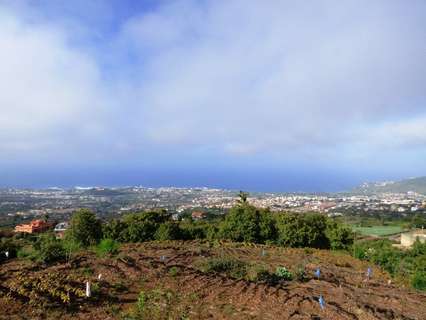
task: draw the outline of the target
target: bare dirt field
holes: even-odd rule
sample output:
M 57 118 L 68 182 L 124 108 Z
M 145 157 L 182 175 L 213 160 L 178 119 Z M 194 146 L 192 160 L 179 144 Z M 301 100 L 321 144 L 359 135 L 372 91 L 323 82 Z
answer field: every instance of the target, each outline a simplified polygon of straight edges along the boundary
M 426 294 L 400 287 L 388 282 L 390 277 L 378 268 L 372 267 L 373 277 L 367 281 L 365 273 L 369 265 L 342 253 L 308 249 L 295 249 L 227 243 L 214 243 L 170 241 L 123 245 L 116 257 L 100 258 L 89 252 L 78 254 L 71 262 L 44 267 L 27 261 L 13 260 L 0 265 L 0 319 L 103 319 L 318 319 L 385 319 L 426 320 Z M 202 265 L 210 259 L 232 259 L 256 266 L 261 266 L 273 273 L 277 267 L 285 267 L 295 274 L 302 268 L 305 272 L 305 277 L 296 277 L 292 280 L 274 282 L 248 279 L 221 272 L 204 271 Z M 93 297 L 85 298 L 85 281 L 91 281 Z M 321 309 L 318 299 L 321 294 L 326 305 Z M 313 275 L 318 267 L 322 270 L 319 279 Z

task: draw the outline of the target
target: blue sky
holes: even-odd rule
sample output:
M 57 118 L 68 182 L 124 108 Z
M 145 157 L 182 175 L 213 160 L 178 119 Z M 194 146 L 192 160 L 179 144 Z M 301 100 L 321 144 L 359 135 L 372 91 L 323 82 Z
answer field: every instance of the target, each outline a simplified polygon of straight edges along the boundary
M 394 179 L 426 175 L 426 1 L 321 1 L 175 0 L 159 1 L 86 0 L 62 1 L 0 0 L 0 186 L 144 185 L 209 186 L 250 190 L 301 191 L 333 191 L 345 189 L 367 180 Z

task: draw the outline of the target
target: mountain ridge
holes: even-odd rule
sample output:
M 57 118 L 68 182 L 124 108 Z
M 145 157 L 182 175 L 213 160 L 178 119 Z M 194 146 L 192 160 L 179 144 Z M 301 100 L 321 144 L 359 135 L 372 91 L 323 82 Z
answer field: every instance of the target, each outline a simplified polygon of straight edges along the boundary
M 402 193 L 413 192 L 422 194 L 426 194 L 426 175 L 421 177 L 417 177 L 399 180 L 397 181 L 384 181 L 370 182 L 366 182 L 357 187 L 352 190 L 355 193 L 373 194 L 376 193 Z

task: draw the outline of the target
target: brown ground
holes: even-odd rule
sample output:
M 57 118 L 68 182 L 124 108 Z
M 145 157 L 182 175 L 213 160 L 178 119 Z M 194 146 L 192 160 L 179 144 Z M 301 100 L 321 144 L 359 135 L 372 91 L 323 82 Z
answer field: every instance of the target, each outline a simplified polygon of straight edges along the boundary
M 92 252 L 77 256 L 70 264 L 59 264 L 45 268 L 28 262 L 13 260 L 0 265 L 0 319 L 103 319 L 312 319 L 383 319 L 426 320 L 426 294 L 402 288 L 388 283 L 389 276 L 373 267 L 373 277 L 368 283 L 364 277 L 368 264 L 352 258 L 348 255 L 319 250 L 294 249 L 226 243 L 216 246 L 198 242 L 152 242 L 122 246 L 119 256 L 112 258 L 98 258 Z M 294 272 L 298 266 L 304 265 L 307 272 L 307 279 L 303 282 L 295 280 L 273 285 L 234 279 L 223 274 L 200 272 L 200 263 L 212 257 L 231 257 L 252 263 L 263 264 L 272 271 L 278 266 L 285 266 Z M 94 298 L 84 298 L 84 280 L 90 280 L 94 285 Z M 144 315 L 136 317 L 136 305 L 140 291 L 144 292 Z M 319 280 L 313 278 L 313 272 L 319 265 L 323 274 Z M 323 296 L 326 303 L 325 310 L 321 310 L 318 301 L 319 294 Z M 62 292 L 66 292 L 64 300 L 69 296 L 69 301 L 61 302 Z M 98 274 L 102 274 L 101 280 L 97 281 Z M 166 256 L 165 261 L 161 261 L 161 256 Z M 267 252 L 262 256 L 262 248 Z

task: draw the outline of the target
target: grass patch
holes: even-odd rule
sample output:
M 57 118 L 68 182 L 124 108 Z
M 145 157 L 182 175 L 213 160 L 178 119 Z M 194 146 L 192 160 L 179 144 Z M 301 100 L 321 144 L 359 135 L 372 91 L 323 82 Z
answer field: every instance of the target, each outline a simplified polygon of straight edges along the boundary
M 400 226 L 393 225 L 391 226 L 375 226 L 363 227 L 351 226 L 354 231 L 366 236 L 377 236 L 381 237 L 382 236 L 386 236 L 399 233 L 405 230 Z
M 116 255 L 119 251 L 119 243 L 114 240 L 110 239 L 104 239 L 96 246 L 95 251 L 98 256 L 103 257 L 109 255 Z

